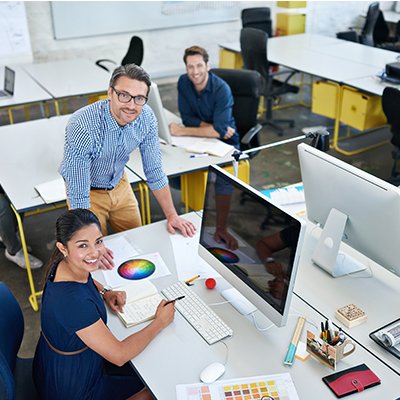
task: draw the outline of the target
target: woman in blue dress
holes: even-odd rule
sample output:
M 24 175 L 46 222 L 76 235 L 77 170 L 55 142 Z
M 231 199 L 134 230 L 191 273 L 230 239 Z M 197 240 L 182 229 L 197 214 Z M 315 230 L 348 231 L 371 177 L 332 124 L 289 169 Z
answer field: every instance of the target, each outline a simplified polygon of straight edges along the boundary
M 110 399 L 114 400 L 123 399 L 147 400 L 152 398 L 150 394 L 132 368 L 126 363 L 144 350 L 151 340 L 174 319 L 174 307 L 172 303 L 166 305 L 164 299 L 159 305 L 154 320 L 140 331 L 131 335 L 120 341 L 111 332 L 107 327 L 107 316 L 104 301 L 113 311 L 122 310 L 126 298 L 125 291 L 105 291 L 102 284 L 92 279 L 91 273 L 98 268 L 100 259 L 105 251 L 99 221 L 91 211 L 82 209 L 76 209 L 68 211 L 59 217 L 56 224 L 56 247 L 50 263 L 42 299 L 41 319 L 42 331 L 35 353 L 33 374 L 41 399 L 68 400 Z

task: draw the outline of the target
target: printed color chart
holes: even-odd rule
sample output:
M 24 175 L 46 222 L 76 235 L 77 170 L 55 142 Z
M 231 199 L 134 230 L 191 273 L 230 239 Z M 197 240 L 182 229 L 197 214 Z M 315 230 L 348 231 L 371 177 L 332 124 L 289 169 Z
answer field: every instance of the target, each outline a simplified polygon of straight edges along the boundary
M 266 376 L 262 376 L 230 380 L 220 381 L 209 385 L 205 384 L 177 385 L 177 400 L 251 400 L 256 399 L 260 400 L 263 398 L 266 400 L 299 400 L 298 396 L 289 373 Z

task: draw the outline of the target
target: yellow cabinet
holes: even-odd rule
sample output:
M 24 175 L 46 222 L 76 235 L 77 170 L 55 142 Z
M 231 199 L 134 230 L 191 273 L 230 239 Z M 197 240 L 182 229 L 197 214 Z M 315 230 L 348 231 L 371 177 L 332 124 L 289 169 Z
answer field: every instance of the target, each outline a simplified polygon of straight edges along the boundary
M 277 1 L 277 5 L 278 7 L 287 8 L 305 8 L 307 4 L 307 1 Z
M 342 99 L 340 121 L 358 130 L 362 131 L 386 124 L 387 121 L 382 109 L 381 100 L 380 96 L 373 95 L 362 92 L 350 87 L 344 87 Z
M 317 81 L 313 83 L 312 90 L 312 106 L 311 108 L 312 112 L 329 118 L 335 119 L 337 114 L 338 106 L 338 98 L 340 91 L 339 85 L 336 83 L 328 81 Z
M 222 48 L 220 48 L 219 55 L 219 67 L 221 68 L 234 69 L 242 69 L 243 67 L 243 61 L 241 53 Z
M 305 33 L 305 22 L 306 16 L 305 14 L 283 13 L 276 13 L 276 28 L 280 35 L 287 35 Z
M 203 209 L 203 207 L 208 171 L 197 171 L 199 172 L 194 172 L 187 175 L 188 205 L 190 209 L 195 210 L 199 210 Z M 250 180 L 250 164 L 247 160 L 239 161 L 238 178 L 245 182 L 249 184 Z M 223 167 L 225 170 L 233 175 L 234 173 L 232 164 Z M 183 189 L 181 191 L 182 202 L 185 202 Z M 183 188 L 183 177 L 181 177 L 181 190 Z

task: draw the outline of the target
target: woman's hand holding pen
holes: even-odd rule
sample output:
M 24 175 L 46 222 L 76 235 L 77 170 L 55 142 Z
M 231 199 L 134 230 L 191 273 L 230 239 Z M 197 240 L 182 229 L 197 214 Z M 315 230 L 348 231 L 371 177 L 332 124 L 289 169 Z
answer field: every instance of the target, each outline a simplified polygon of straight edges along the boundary
M 124 291 L 117 291 L 111 290 L 106 292 L 103 296 L 104 300 L 114 314 L 116 311 L 123 312 L 123 305 L 125 305 L 126 301 L 126 292 Z
M 162 328 L 164 328 L 170 324 L 173 321 L 174 317 L 175 310 L 174 305 L 175 302 L 167 302 L 166 300 L 162 300 L 158 306 L 156 311 L 155 318 L 155 319 L 161 323 Z

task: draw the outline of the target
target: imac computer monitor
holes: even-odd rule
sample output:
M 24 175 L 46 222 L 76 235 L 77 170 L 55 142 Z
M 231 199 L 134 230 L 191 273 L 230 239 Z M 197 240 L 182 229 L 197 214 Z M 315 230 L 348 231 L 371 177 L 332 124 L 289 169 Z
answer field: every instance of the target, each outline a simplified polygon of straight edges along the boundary
M 155 115 L 158 122 L 158 130 L 160 139 L 164 140 L 168 144 L 172 144 L 171 135 L 169 129 L 168 122 L 165 111 L 163 107 L 160 95 L 157 84 L 154 82 L 152 82 L 151 85 L 147 104 L 151 107 Z
M 400 189 L 351 165 L 305 144 L 299 144 L 298 149 L 308 219 L 322 227 L 322 232 L 312 257 L 312 261 L 335 277 L 363 270 L 367 266 L 358 262 L 349 255 L 340 250 L 341 241 L 387 269 L 400 276 Z
M 208 175 L 200 235 L 199 254 L 208 263 L 257 309 L 278 326 L 285 325 L 288 315 L 304 232 L 304 222 L 282 210 L 262 194 L 217 166 L 210 166 Z M 242 200 L 245 195 L 247 201 L 242 205 Z M 264 224 L 265 230 L 260 227 Z

